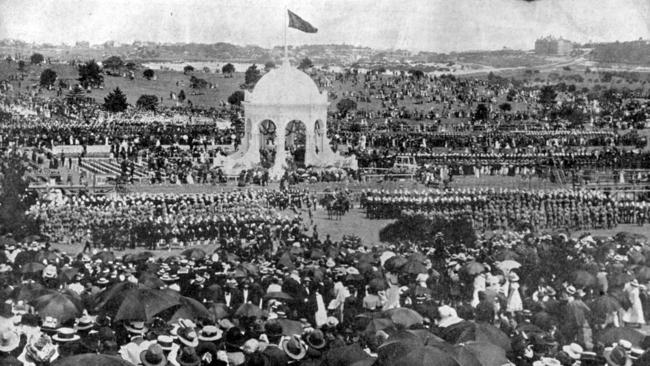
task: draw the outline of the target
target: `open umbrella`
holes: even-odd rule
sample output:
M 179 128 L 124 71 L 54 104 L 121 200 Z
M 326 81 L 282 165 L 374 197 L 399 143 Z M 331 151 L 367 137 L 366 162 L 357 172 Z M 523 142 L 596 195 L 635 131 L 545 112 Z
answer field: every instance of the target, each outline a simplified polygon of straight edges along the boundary
M 59 277 L 62 281 L 69 282 L 73 281 L 74 278 L 79 271 L 79 269 L 74 267 L 64 267 L 60 269 L 59 273 Z
M 35 282 L 27 282 L 29 283 L 23 284 L 16 288 L 12 291 L 11 298 L 12 298 L 18 301 L 30 301 L 34 299 L 43 294 L 44 290 L 44 286 L 39 283 Z
M 51 317 L 56 319 L 61 323 L 77 318 L 81 314 L 83 307 L 81 299 L 74 292 L 67 290 L 62 291 L 50 291 L 41 295 L 32 301 L 35 310 L 41 318 Z
M 392 351 L 386 352 L 378 353 L 378 359 L 382 365 L 401 366 L 457 366 L 458 364 L 454 358 L 447 352 L 440 348 L 425 346 L 404 346 L 401 344 L 397 344 L 390 347 Z M 401 347 L 404 350 L 395 350 Z
M 93 255 L 92 259 L 94 260 L 98 260 L 98 259 L 105 263 L 113 261 L 115 261 L 116 258 L 114 253 L 110 251 L 102 251 L 98 253 L 94 255 Z
M 387 271 L 392 272 L 398 272 L 408 261 L 407 259 L 401 256 L 396 256 L 389 257 L 384 263 L 384 267 Z
M 381 291 L 386 289 L 387 287 L 386 281 L 382 278 L 372 278 L 369 283 L 369 287 L 370 287 L 378 291 Z
M 61 366 L 77 366 L 81 365 L 104 366 L 133 366 L 131 363 L 118 356 L 113 356 L 104 354 L 86 353 L 67 357 L 56 360 L 52 365 Z
M 509 272 L 513 269 L 520 268 L 521 266 L 522 265 L 518 262 L 514 260 L 503 260 L 505 261 L 498 262 L 497 261 L 496 266 L 500 269 L 505 272 Z
M 407 308 L 402 307 L 388 310 L 383 313 L 385 317 L 390 319 L 396 324 L 400 324 L 406 327 L 416 324 L 423 324 L 423 317 L 419 313 L 414 310 Z
M 163 311 L 172 307 L 180 304 L 180 295 L 174 291 L 154 289 L 141 285 L 134 286 L 124 286 L 122 291 L 112 289 L 111 293 L 98 306 L 99 310 L 114 316 L 115 321 L 122 320 L 129 320 L 150 321 L 154 316 Z
M 32 262 L 36 262 L 37 260 L 37 252 L 35 251 L 29 250 L 27 251 L 22 251 L 18 253 L 14 259 L 14 264 L 17 266 L 22 266 L 25 264 Z
M 61 258 L 60 254 L 56 252 L 52 251 L 42 251 L 37 253 L 36 258 L 35 256 L 36 261 L 41 262 L 44 260 L 48 261 L 50 263 L 54 262 Z
M 140 277 L 138 280 L 140 284 L 141 284 L 150 288 L 154 289 L 158 289 L 166 287 L 166 284 L 156 275 L 152 273 L 148 272 L 144 272 Z
M 288 252 L 284 252 L 280 257 L 277 262 L 278 266 L 282 266 L 286 269 L 291 270 L 295 269 L 295 264 L 294 266 L 293 260 L 290 253 Z
M 126 263 L 137 262 L 142 262 L 147 260 L 150 258 L 155 256 L 152 252 L 146 251 L 142 251 L 144 252 L 140 252 L 133 254 L 128 254 L 123 257 L 123 261 Z
M 264 299 L 273 299 L 285 301 L 289 301 L 293 300 L 293 297 L 285 292 L 278 291 L 276 292 L 269 292 L 264 295 Z
M 314 248 L 316 249 L 312 249 L 310 253 L 310 258 L 314 260 L 317 260 L 322 258 L 325 257 L 325 254 L 323 250 L 319 248 Z
M 485 271 L 485 266 L 482 264 L 475 261 L 471 261 L 463 266 L 461 269 L 461 271 L 471 276 L 473 276 L 481 273 Z
M 199 248 L 190 248 L 185 250 L 180 254 L 182 255 L 189 259 L 193 260 L 197 260 L 202 259 L 206 257 L 206 253 L 203 249 Z
M 605 294 L 595 299 L 589 306 L 592 312 L 596 315 L 604 318 L 608 314 L 610 314 L 619 310 L 621 306 L 618 300 L 610 295 Z
M 400 269 L 400 271 L 404 273 L 415 274 L 426 273 L 427 269 L 423 262 L 422 262 L 415 260 L 409 260 L 408 262 L 403 265 Z
M 218 320 L 229 317 L 231 312 L 231 310 L 226 304 L 222 303 L 216 303 L 211 305 L 208 309 L 211 315 L 211 320 Z
M 250 303 L 245 303 L 240 306 L 235 312 L 235 317 L 240 317 L 238 318 L 247 317 L 254 317 L 258 318 L 262 316 L 264 314 L 263 313 L 262 309 L 257 306 Z
M 603 332 L 598 339 L 603 345 L 610 346 L 614 343 L 619 342 L 622 338 L 630 342 L 636 347 L 640 347 L 644 344 L 645 335 L 636 329 L 631 328 L 627 327 L 615 327 L 607 330 Z
M 210 311 L 200 302 L 190 297 L 181 296 L 179 299 L 180 306 L 170 308 L 175 310 L 168 323 L 174 323 L 178 321 L 178 319 L 210 319 L 211 315 Z
M 501 348 L 491 343 L 475 342 L 469 342 L 456 346 L 451 353 L 451 356 L 458 362 L 459 366 L 501 366 L 509 364 L 505 351 Z
M 40 273 L 44 270 L 45 266 L 41 263 L 35 262 L 31 262 L 23 265 L 20 268 L 21 273 L 25 274 L 34 273 Z
M 368 359 L 368 355 L 361 347 L 358 343 L 352 343 L 354 344 L 329 349 L 323 356 L 322 361 L 322 365 L 335 366 L 348 366 L 356 362 Z
M 646 266 L 643 266 L 638 268 L 635 272 L 635 276 L 637 280 L 644 283 L 650 281 L 650 267 Z
M 244 270 L 250 275 L 256 276 L 259 274 L 259 270 L 258 266 L 249 262 L 245 262 L 241 264 L 240 267 Z
M 473 341 L 491 343 L 501 348 L 506 351 L 511 351 L 511 342 L 509 337 L 504 332 L 492 325 L 487 323 L 476 323 L 472 322 L 474 326 L 467 327 L 453 343 L 463 343 Z
M 273 320 L 282 326 L 283 334 L 287 336 L 296 335 L 301 335 L 303 332 L 303 327 L 301 322 L 284 318 L 281 318 Z
M 516 261 L 520 259 L 520 255 L 516 252 L 512 250 L 508 249 L 500 249 L 493 257 L 494 259 L 498 261 L 514 260 Z
M 583 270 L 577 270 L 572 273 L 571 278 L 573 284 L 580 287 L 588 287 L 593 286 L 597 284 L 597 280 L 595 276 L 591 273 L 587 271 Z
M 376 332 L 381 330 L 393 328 L 395 325 L 391 319 L 381 318 L 374 318 L 376 319 L 371 319 L 365 329 L 365 332 L 372 335 L 376 334 Z

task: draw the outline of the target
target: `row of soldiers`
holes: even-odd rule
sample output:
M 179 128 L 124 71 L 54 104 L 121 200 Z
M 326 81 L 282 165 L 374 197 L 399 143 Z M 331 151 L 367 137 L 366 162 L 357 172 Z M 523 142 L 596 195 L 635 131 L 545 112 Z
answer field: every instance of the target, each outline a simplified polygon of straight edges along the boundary
M 437 190 L 410 192 L 369 191 L 362 194 L 362 204 L 365 208 L 367 216 L 372 219 L 392 219 L 403 215 L 426 214 L 441 214 L 449 218 L 467 217 L 473 224 L 475 228 L 481 230 L 514 229 L 525 223 L 541 229 L 564 228 L 581 229 L 612 228 L 622 223 L 643 225 L 650 215 L 650 203 L 643 201 L 617 200 L 597 192 L 590 192 L 558 190 L 548 191 L 490 190 Z

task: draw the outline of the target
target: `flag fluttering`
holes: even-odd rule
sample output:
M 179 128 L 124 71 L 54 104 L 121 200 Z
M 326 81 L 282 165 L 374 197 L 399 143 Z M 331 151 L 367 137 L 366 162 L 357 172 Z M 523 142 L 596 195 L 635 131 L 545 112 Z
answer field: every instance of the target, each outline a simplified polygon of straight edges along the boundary
M 308 22 L 289 10 L 287 10 L 289 18 L 289 27 L 308 33 L 315 33 L 319 30 L 313 26 Z

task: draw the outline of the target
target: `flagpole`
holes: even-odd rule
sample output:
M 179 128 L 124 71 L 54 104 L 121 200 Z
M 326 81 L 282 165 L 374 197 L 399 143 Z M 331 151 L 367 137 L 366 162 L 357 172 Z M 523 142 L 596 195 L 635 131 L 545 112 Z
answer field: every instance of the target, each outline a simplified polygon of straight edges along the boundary
M 283 62 L 289 63 L 288 60 L 288 54 L 287 37 L 288 19 L 287 21 L 288 13 L 288 8 L 285 4 L 284 17 L 284 60 Z

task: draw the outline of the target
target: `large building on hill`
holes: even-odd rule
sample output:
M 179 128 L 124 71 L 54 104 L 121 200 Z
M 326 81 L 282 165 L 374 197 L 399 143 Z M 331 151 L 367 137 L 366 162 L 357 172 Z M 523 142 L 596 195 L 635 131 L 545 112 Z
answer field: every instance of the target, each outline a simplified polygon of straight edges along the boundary
M 573 50 L 574 46 L 573 42 L 566 40 L 562 38 L 557 38 L 549 36 L 543 38 L 537 39 L 535 43 L 535 53 L 542 55 L 566 55 L 570 54 Z

